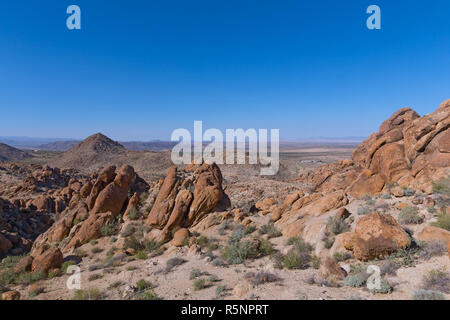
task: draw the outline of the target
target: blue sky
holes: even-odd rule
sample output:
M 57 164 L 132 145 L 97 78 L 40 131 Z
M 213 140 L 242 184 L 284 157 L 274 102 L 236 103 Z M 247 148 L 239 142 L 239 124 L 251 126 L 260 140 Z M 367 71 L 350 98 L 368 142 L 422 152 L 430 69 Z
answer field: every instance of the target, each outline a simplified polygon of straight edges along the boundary
M 323 136 L 330 137 L 365 136 L 378 129 L 379 124 L 400 107 L 411 106 L 421 114 L 433 112 L 443 100 L 450 98 L 450 0 L 421 1 L 404 0 L 338 1 L 270 1 L 220 0 L 161 1 L 29 0 L 5 2 L 0 11 L 0 112 L 1 116 L 0 136 L 19 136 L 83 138 L 95 132 L 102 132 L 116 140 L 133 140 L 170 139 L 171 131 L 177 128 L 193 129 L 193 120 L 202 120 L 204 128 L 279 128 L 281 140 Z M 71 4 L 80 5 L 82 15 L 82 30 L 71 31 L 66 28 L 66 8 Z M 381 7 L 382 30 L 366 29 L 366 8 L 373 3 Z

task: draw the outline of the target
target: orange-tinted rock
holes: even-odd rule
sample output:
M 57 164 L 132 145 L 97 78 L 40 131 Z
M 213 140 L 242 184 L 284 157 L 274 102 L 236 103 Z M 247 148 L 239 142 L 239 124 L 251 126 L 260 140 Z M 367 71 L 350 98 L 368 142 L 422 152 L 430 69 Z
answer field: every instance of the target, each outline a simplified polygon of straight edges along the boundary
M 426 226 L 416 235 L 417 239 L 421 241 L 438 241 L 447 244 L 450 242 L 450 231 L 448 231 L 444 229 L 432 226 Z
M 217 206 L 223 197 L 222 182 L 222 177 L 219 167 L 214 163 L 212 165 L 205 163 L 195 171 L 197 177 L 194 190 L 193 199 L 188 215 L 188 225 L 194 225 L 208 213 Z
M 57 248 L 52 246 L 37 256 L 34 257 L 32 264 L 32 272 L 47 272 L 54 268 L 60 268 L 63 262 L 63 255 L 61 251 Z
M 20 292 L 16 291 L 7 291 L 2 293 L 2 300 L 20 300 Z
M 171 244 L 177 247 L 185 246 L 184 245 L 188 242 L 186 242 L 189 237 L 189 233 L 188 229 L 184 228 L 181 228 L 175 232 L 173 238 L 171 242 Z
M 111 212 L 114 216 L 118 214 L 121 210 L 128 195 L 128 191 L 134 177 L 135 173 L 132 167 L 127 165 L 123 165 L 120 169 L 113 182 L 107 185 L 99 194 L 91 211 L 91 215 L 96 213 L 105 212 Z
M 337 211 L 336 216 L 337 218 L 343 220 L 344 220 L 350 216 L 352 214 L 345 208 L 341 208 Z
M 149 225 L 160 229 L 164 227 L 168 220 L 174 206 L 178 190 L 179 184 L 177 177 L 177 169 L 174 165 L 167 170 L 167 174 L 161 187 L 158 194 L 154 204 L 150 212 L 146 222 Z
M 71 249 L 76 248 L 88 242 L 93 239 L 96 239 L 101 236 L 101 228 L 108 223 L 114 219 L 114 215 L 110 212 L 103 213 L 91 214 L 88 219 L 83 222 L 79 225 L 79 229 L 75 233 L 68 243 L 64 248 L 64 252 L 69 252 Z
M 130 212 L 135 211 L 137 210 L 139 202 L 139 198 L 137 193 L 135 192 L 129 201 L 126 209 L 124 213 L 123 218 L 125 221 L 130 220 L 129 217 Z
M 355 257 L 360 260 L 366 261 L 385 256 L 401 248 L 407 247 L 410 243 L 410 239 L 408 235 L 393 217 L 387 214 L 384 214 L 373 212 L 361 218 L 357 223 L 353 239 L 353 252 Z

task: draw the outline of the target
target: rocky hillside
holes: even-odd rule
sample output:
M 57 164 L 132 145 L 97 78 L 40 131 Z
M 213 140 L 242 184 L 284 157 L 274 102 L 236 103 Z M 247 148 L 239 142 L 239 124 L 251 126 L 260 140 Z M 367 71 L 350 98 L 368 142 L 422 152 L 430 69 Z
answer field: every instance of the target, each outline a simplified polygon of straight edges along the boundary
M 51 163 L 52 166 L 67 168 L 77 168 L 90 167 L 100 163 L 101 164 L 109 162 L 118 156 L 126 153 L 126 149 L 123 146 L 100 133 L 97 133 L 87 138 L 54 159 Z
M 26 152 L 2 143 L 0 143 L 0 161 L 18 161 L 26 159 L 33 157 L 32 156 Z
M 372 135 L 355 149 L 351 158 L 311 169 L 294 180 L 286 179 L 248 178 L 243 170 L 231 180 L 216 164 L 189 165 L 185 168 L 169 167 L 164 178 L 143 179 L 131 165 L 123 163 L 119 169 L 111 164 L 88 175 L 72 170 L 62 170 L 45 166 L 33 168 L 11 164 L 0 169 L 3 182 L 8 176 L 11 182 L 2 190 L 2 230 L 0 234 L 0 254 L 10 255 L 0 263 L 0 290 L 4 299 L 26 297 L 42 299 L 158 299 L 219 299 L 223 298 L 262 299 L 450 299 L 450 168 L 449 164 L 450 100 L 441 104 L 435 112 L 421 117 L 410 108 L 398 110 Z M 100 135 L 94 135 L 62 156 L 83 163 L 74 150 L 84 153 L 90 160 L 107 161 L 102 155 L 125 152 L 123 147 Z M 81 269 L 83 289 L 75 292 L 65 288 L 67 267 L 73 263 Z M 367 286 L 374 267 L 380 268 L 380 285 L 374 289 Z M 141 154 L 128 151 L 119 158 L 137 163 L 133 157 Z

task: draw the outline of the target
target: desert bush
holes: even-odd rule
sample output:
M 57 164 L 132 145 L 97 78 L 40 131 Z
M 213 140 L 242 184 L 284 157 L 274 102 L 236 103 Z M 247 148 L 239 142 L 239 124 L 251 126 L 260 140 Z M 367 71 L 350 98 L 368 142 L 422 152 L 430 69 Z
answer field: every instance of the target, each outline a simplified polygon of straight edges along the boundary
M 274 238 L 279 237 L 281 236 L 281 232 L 275 227 L 273 222 L 269 222 L 268 224 L 261 226 L 261 228 L 259 230 L 260 235 L 267 234 L 268 238 Z
M 108 223 L 101 227 L 100 232 L 102 236 L 111 236 L 116 233 L 116 228 L 114 224 L 112 223 Z
M 145 250 L 140 250 L 136 252 L 135 257 L 138 259 L 143 260 L 147 259 L 147 254 Z
M 450 293 L 450 277 L 449 273 L 443 270 L 435 269 L 425 274 L 422 280 L 421 289 L 439 291 L 445 293 Z
M 255 247 L 248 241 L 233 241 L 223 250 L 222 257 L 230 264 L 239 264 L 243 263 L 246 259 L 250 258 L 254 258 L 258 256 L 258 253 Z
M 98 243 L 98 241 L 94 239 L 92 241 L 91 239 L 89 243 L 93 246 L 97 245 Z
M 141 279 L 137 281 L 135 287 L 137 292 L 142 292 L 148 289 L 151 289 L 155 287 L 152 283 L 145 280 L 145 279 Z
M 332 238 L 326 237 L 328 238 L 325 238 L 324 242 L 324 246 L 326 249 L 330 249 L 333 245 L 335 240 L 336 239 Z
M 95 254 L 99 253 L 103 251 L 104 250 L 98 247 L 95 247 L 91 249 L 91 251 L 94 255 Z
M 131 208 L 127 215 L 127 217 L 131 220 L 136 220 L 138 218 L 139 214 L 138 210 L 135 208 Z
M 108 286 L 108 290 L 112 290 L 117 288 L 121 286 L 123 284 L 122 281 L 118 280 L 120 281 L 115 281 Z
M 284 256 L 283 260 L 283 264 L 286 268 L 291 269 L 305 269 L 309 267 L 313 257 L 312 256 L 313 247 L 302 239 L 298 237 L 293 237 L 288 240 L 287 245 L 293 245 L 293 248 Z
M 244 227 L 241 225 L 236 225 L 236 226 L 233 230 L 230 241 L 240 241 L 244 236 L 245 238 L 246 234 Z
M 75 264 L 74 261 L 70 260 L 68 260 L 64 262 L 63 263 L 60 268 L 63 273 L 64 274 L 68 273 L 67 272 L 68 267 Z
M 94 281 L 102 278 L 103 276 L 101 274 L 97 273 L 98 274 L 93 274 L 88 277 L 89 282 L 90 281 Z
M 225 220 L 225 222 L 224 220 L 220 226 L 219 226 L 218 230 L 218 234 L 221 235 L 225 235 L 227 230 L 230 228 L 230 224 L 229 220 Z
M 353 256 L 348 252 L 340 252 L 338 251 L 333 254 L 333 258 L 336 262 L 340 262 L 345 261 L 351 258 Z
M 261 256 L 265 256 L 273 254 L 275 251 L 272 244 L 268 239 L 260 238 L 259 239 L 260 242 L 259 247 L 259 252 Z
M 412 196 L 416 193 L 415 192 L 413 189 L 409 188 L 403 188 L 403 195 L 406 196 Z
M 357 209 L 357 214 L 360 215 L 365 215 L 371 212 L 372 211 L 373 211 L 371 207 L 367 206 L 362 206 Z
M 393 289 L 392 287 L 386 279 L 381 279 L 380 284 L 380 288 L 376 289 L 372 289 L 369 291 L 373 294 L 388 294 L 392 293 Z
M 190 280 L 192 280 L 200 277 L 205 275 L 209 275 L 209 273 L 208 272 L 204 272 L 198 269 L 195 269 L 195 268 L 191 270 L 190 275 Z
M 148 290 L 144 292 L 137 295 L 137 299 L 140 300 L 160 300 L 160 299 L 156 293 L 155 294 L 154 290 Z
M 443 212 L 437 215 L 437 221 L 432 223 L 432 225 L 446 230 L 449 231 L 450 231 L 450 214 L 447 214 Z
M 165 271 L 168 272 L 170 272 L 173 268 L 186 262 L 187 261 L 181 258 L 175 257 L 168 260 L 167 259 Z
M 202 289 L 206 288 L 206 280 L 204 279 L 197 279 L 193 281 L 193 289 L 196 291 L 202 290 Z
M 429 259 L 435 256 L 440 256 L 446 253 L 448 249 L 446 244 L 440 241 L 428 241 L 430 242 L 426 242 L 421 246 L 420 257 L 425 259 Z
M 216 296 L 219 297 L 223 297 L 227 295 L 227 291 L 230 290 L 224 285 L 219 285 L 221 286 L 217 286 L 216 291 Z
M 260 285 L 266 283 L 272 282 L 276 282 L 281 280 L 278 276 L 272 273 L 265 271 L 262 271 L 258 272 L 250 272 L 245 274 L 243 277 L 253 285 Z
M 214 266 L 219 267 L 219 266 L 221 267 L 226 265 L 226 263 L 222 258 L 218 257 L 217 257 L 213 259 L 211 263 Z
M 333 217 L 329 217 L 328 222 L 327 220 L 326 230 L 331 233 L 335 235 L 337 235 L 346 232 L 350 229 L 350 227 L 345 220 L 339 218 L 335 216 L 331 216 Z
M 136 231 L 134 226 L 131 224 L 127 224 L 124 229 L 121 233 L 121 235 L 124 239 L 125 238 L 132 236 L 135 232 Z
M 444 295 L 440 292 L 430 290 L 418 289 L 414 294 L 412 299 L 415 300 L 445 300 L 445 299 Z
M 72 300 L 101 300 L 105 297 L 104 296 L 97 288 L 90 288 L 86 290 L 76 290 L 72 298 Z
M 349 275 L 344 278 L 344 284 L 351 287 L 358 288 L 364 286 L 367 280 L 366 276 L 365 278 L 361 273 L 357 273 L 359 274 Z
M 402 209 L 399 215 L 399 222 L 402 224 L 419 224 L 423 222 L 423 219 L 419 214 L 417 207 L 411 206 L 407 206 Z
M 433 183 L 433 192 L 436 193 L 449 197 L 450 197 L 450 177 L 447 177 L 437 182 Z

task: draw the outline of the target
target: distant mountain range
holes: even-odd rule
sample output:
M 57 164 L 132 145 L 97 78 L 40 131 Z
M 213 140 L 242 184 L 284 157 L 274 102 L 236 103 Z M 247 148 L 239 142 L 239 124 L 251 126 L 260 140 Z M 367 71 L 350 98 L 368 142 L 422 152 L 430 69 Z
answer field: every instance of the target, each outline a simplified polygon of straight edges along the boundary
M 64 152 L 70 149 L 82 141 L 82 140 L 66 138 L 43 138 L 21 137 L 14 137 L 0 136 L 0 142 L 16 148 L 25 149 L 29 149 Z M 137 151 L 163 151 L 172 149 L 177 142 L 156 140 L 151 141 L 128 141 L 126 142 L 120 141 L 118 142 L 128 150 Z M 291 144 L 328 143 L 334 144 L 349 143 L 359 143 L 368 137 L 338 137 L 334 138 L 324 137 L 312 137 L 314 138 L 298 139 L 288 139 L 280 142 L 280 146 L 290 146 Z

